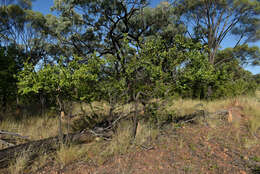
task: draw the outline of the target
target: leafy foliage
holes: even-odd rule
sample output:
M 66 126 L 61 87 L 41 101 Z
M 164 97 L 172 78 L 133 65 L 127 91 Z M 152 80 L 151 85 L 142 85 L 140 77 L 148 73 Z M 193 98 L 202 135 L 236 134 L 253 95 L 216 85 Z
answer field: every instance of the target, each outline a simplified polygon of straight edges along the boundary
M 259 6 L 259 1 L 226 1 L 193 1 L 189 0 L 173 1 L 174 3 L 163 2 L 154 8 L 148 7 L 148 1 L 138 0 L 108 0 L 96 1 L 92 0 L 78 1 L 56 0 L 52 9 L 57 15 L 49 14 L 45 16 L 38 12 L 31 11 L 31 1 L 27 0 L 17 1 L 1 4 L 0 11 L 0 39 L 1 43 L 0 60 L 1 96 L 2 104 L 8 95 L 14 101 L 15 96 L 41 96 L 56 101 L 60 109 L 64 106 L 63 102 L 75 100 L 89 102 L 96 100 L 106 100 L 112 105 L 118 102 L 129 103 L 133 102 L 146 104 L 150 99 L 176 96 L 188 98 L 211 99 L 254 93 L 256 84 L 252 74 L 243 69 L 243 65 L 259 65 L 259 47 L 251 47 L 246 43 L 258 40 Z M 224 40 L 228 34 L 238 37 L 238 43 L 232 48 L 220 49 Z
M 94 96 L 92 92 L 93 92 L 95 84 L 98 80 L 98 74 L 101 69 L 100 66 L 103 64 L 101 60 L 94 56 L 93 59 L 89 59 L 88 64 L 80 63 L 80 58 L 76 58 L 66 64 L 62 58 L 57 64 L 49 64 L 45 65 L 39 69 L 30 63 L 25 63 L 24 69 L 19 73 L 18 78 L 19 82 L 18 84 L 19 88 L 19 92 L 23 95 L 33 93 L 40 93 L 42 92 L 53 95 L 53 97 L 59 96 L 64 100 L 78 99 L 90 101 Z

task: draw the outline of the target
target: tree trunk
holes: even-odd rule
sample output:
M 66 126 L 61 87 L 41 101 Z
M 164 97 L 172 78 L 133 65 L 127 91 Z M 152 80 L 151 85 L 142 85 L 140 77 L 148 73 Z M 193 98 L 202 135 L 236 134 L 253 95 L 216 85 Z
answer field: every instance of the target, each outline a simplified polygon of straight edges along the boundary
M 2 100 L 2 103 L 3 101 L 2 106 L 3 110 L 2 110 L 4 114 L 5 114 L 7 107 L 7 97 L 5 93 Z
M 66 116 L 65 115 L 64 111 L 63 110 L 60 112 L 59 121 L 59 133 L 58 131 L 59 135 L 59 138 L 60 142 L 63 142 L 63 138 L 62 125 L 62 117 Z
M 212 93 L 212 86 L 210 84 L 207 89 L 207 94 L 206 99 L 209 100 L 211 99 Z
M 137 116 L 134 116 L 132 119 L 133 127 L 131 132 L 131 136 L 132 140 L 134 140 L 136 136 L 137 129 L 138 125 L 138 120 Z
M 59 95 L 57 95 L 56 98 L 57 102 L 59 106 L 60 113 L 59 118 L 59 129 L 58 133 L 60 142 L 63 142 L 63 138 L 62 125 L 62 117 L 64 117 L 65 116 L 64 107 L 59 97 Z
M 133 141 L 135 139 L 138 125 L 138 117 L 137 119 L 138 115 L 138 100 L 140 93 L 138 93 L 135 97 L 134 101 L 135 103 L 135 109 L 134 116 L 132 118 L 133 127 L 131 133 L 131 137 Z
M 41 116 L 44 116 L 45 114 L 45 98 L 44 94 L 40 94 L 39 98 L 40 96 L 40 101 L 41 103 L 40 102 L 41 106 Z

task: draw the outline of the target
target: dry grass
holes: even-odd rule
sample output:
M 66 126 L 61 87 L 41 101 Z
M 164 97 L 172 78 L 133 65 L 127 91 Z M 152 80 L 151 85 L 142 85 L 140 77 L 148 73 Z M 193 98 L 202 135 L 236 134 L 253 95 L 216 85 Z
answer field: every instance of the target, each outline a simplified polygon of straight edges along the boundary
M 1 122 L 0 123 L 0 127 L 1 129 L 6 131 L 15 132 L 24 136 L 28 136 L 30 140 L 36 140 L 45 138 L 58 135 L 57 134 L 58 126 L 58 120 L 57 118 L 49 117 L 30 117 L 19 121 L 9 120 L 5 120 Z
M 104 102 L 93 102 L 90 104 L 82 102 L 83 103 L 73 102 L 72 105 L 71 109 L 72 115 L 80 115 L 85 113 L 90 114 L 88 113 L 93 113 L 93 112 L 97 114 L 108 115 L 110 108 L 109 104 L 107 102 L 103 101 Z
M 78 146 L 72 145 L 62 145 L 60 149 L 57 152 L 56 157 L 56 161 L 60 164 L 61 168 L 63 168 L 67 165 L 78 160 L 79 159 L 81 159 L 82 155 L 86 153 L 84 149 Z
M 93 154 L 98 156 L 94 157 L 97 159 L 97 163 L 101 164 L 107 160 L 108 158 L 113 156 L 125 154 L 130 151 L 132 147 L 130 134 L 131 128 L 131 124 L 128 123 L 130 122 L 124 121 L 119 126 L 116 133 L 111 141 L 110 141 L 103 147 L 97 151 L 97 153 Z M 101 143 L 103 142 L 99 142 L 97 143 Z
M 246 149 L 249 149 L 253 147 L 259 143 L 260 142 L 259 139 L 258 139 L 255 137 L 246 137 L 242 139 L 243 145 Z
M 50 160 L 50 155 L 51 157 L 50 153 L 49 155 L 42 153 L 44 154 L 41 154 L 38 158 L 34 160 L 32 165 L 30 166 L 31 168 L 31 172 L 33 173 L 37 173 L 38 170 L 39 172 L 39 170 L 47 165 L 49 160 Z
M 24 173 L 26 168 L 28 164 L 29 158 L 29 148 L 28 150 L 20 153 L 14 162 L 10 165 L 8 169 L 11 174 L 17 174 Z
M 137 129 L 137 134 L 134 143 L 131 142 L 130 134 L 132 126 L 131 122 L 127 121 L 122 121 L 119 125 L 111 141 L 105 141 L 101 139 L 97 139 L 91 143 L 80 145 L 62 146 L 59 151 L 55 154 L 55 159 L 58 164 L 62 168 L 76 161 L 82 160 L 95 165 L 101 165 L 112 157 L 122 155 L 134 151 L 142 145 L 148 147 L 154 143 L 160 135 L 160 130 L 144 122 L 140 122 Z M 193 113 L 197 110 L 203 109 L 209 112 L 215 112 L 221 110 L 225 110 L 236 105 L 241 106 L 242 113 L 245 117 L 250 134 L 250 137 L 245 137 L 241 138 L 241 132 L 239 132 L 240 122 L 234 122 L 232 126 L 237 130 L 236 134 L 232 134 L 233 137 L 242 143 L 245 148 L 249 149 L 257 145 L 259 142 L 255 135 L 259 135 L 260 125 L 260 101 L 259 103 L 260 92 L 257 92 L 258 97 L 251 97 L 243 96 L 230 99 L 210 101 L 204 101 L 184 99 L 174 100 L 169 100 L 165 102 L 161 100 L 156 100 L 159 104 L 159 105 L 164 103 L 164 105 L 159 112 L 166 113 L 175 113 L 176 116 L 183 116 Z M 57 135 L 58 127 L 58 119 L 53 117 L 30 117 L 21 121 L 5 120 L 0 123 L 0 129 L 18 133 L 25 136 L 29 136 L 29 139 L 36 140 Z M 92 102 L 92 109 L 88 104 L 83 104 L 84 106 L 75 105 L 73 112 L 79 111 L 83 108 L 86 112 L 94 112 L 97 114 L 108 115 L 110 107 L 108 103 L 102 102 Z M 21 155 L 9 168 L 10 173 L 23 173 L 29 156 L 24 153 L 26 155 Z M 35 171 L 40 167 L 45 165 L 48 159 L 48 155 L 43 155 L 32 165 L 32 170 Z M 128 104 L 126 105 L 121 105 L 115 112 L 126 114 L 134 110 L 133 104 Z M 208 120 L 208 123 L 213 130 L 219 128 L 224 121 L 216 120 Z M 214 132 L 207 132 L 204 137 L 207 142 L 212 141 L 216 138 Z M 181 149 L 186 146 L 185 143 L 185 139 L 181 137 L 174 147 Z M 187 166 L 184 171 L 192 169 L 192 166 Z M 142 105 L 140 104 L 138 109 L 142 109 Z
M 246 97 L 240 99 L 240 105 L 243 106 L 243 111 L 244 115 L 246 115 L 248 119 L 248 125 L 249 131 L 253 134 L 257 134 L 257 133 L 260 128 L 260 102 L 258 98 Z
M 210 101 L 209 102 L 205 101 L 186 99 L 170 100 L 166 101 L 166 103 L 161 112 L 167 112 L 169 113 L 174 112 L 177 116 L 181 116 L 193 113 L 197 110 L 202 109 L 212 112 L 225 109 L 237 102 L 244 108 L 244 114 L 250 116 L 250 128 L 254 133 L 260 126 L 260 110 L 258 109 L 260 106 L 260 91 L 257 91 L 257 97 L 247 97 L 243 96 L 230 99 Z M 58 117 L 41 117 L 37 116 L 35 117 L 30 117 L 23 119 L 20 121 L 15 121 L 11 119 L 3 120 L 0 124 L 0 128 L 7 131 L 14 132 L 18 133 L 25 136 L 29 136 L 33 140 L 45 138 L 57 135 L 58 123 Z M 73 103 L 72 108 L 72 114 L 76 114 L 82 111 L 82 108 L 86 113 L 92 112 L 103 115 L 108 115 L 110 107 L 107 102 L 93 102 L 92 104 L 80 103 Z M 119 105 L 114 112 L 126 114 L 131 112 L 134 108 L 133 104 L 127 104 L 125 105 Z M 156 99 L 149 101 L 152 102 L 158 102 L 160 106 L 164 101 Z M 141 110 L 143 107 L 140 103 L 137 108 Z
M 228 106 L 228 105 L 232 104 L 233 100 L 233 99 L 220 100 L 208 101 L 193 100 L 189 99 L 179 99 L 177 100 L 170 101 L 172 102 L 166 106 L 168 106 L 166 109 L 169 111 L 175 111 L 177 115 L 181 116 L 186 115 L 193 113 L 197 110 L 204 109 L 202 110 L 206 110 L 209 112 L 215 112 L 221 110 L 222 110 Z
M 157 128 L 155 128 L 151 126 L 148 124 L 142 122 L 138 124 L 137 133 L 136 135 L 135 142 L 137 145 L 141 145 L 152 144 L 156 139 L 159 135 L 160 134 L 160 130 Z
M 106 142 L 106 141 L 99 140 L 82 146 L 82 147 L 85 151 L 85 160 L 94 162 L 94 163 L 99 165 L 102 164 L 108 159 L 113 156 L 123 155 L 129 152 L 131 152 L 135 150 L 140 147 L 140 145 L 148 146 L 149 145 L 154 142 L 159 134 L 160 133 L 158 129 L 152 128 L 149 125 L 140 123 L 138 126 L 136 137 L 136 138 L 133 144 L 131 141 L 130 132 L 132 128 L 131 122 L 127 121 L 123 121 L 119 126 L 116 132 L 111 141 Z
M 237 103 L 243 107 L 244 116 L 246 114 L 249 118 L 249 128 L 252 133 L 256 133 L 260 126 L 260 109 L 259 111 L 260 104 L 259 99 L 254 97 L 244 97 L 246 96 L 230 99 L 210 101 L 209 102 L 205 101 L 185 99 L 171 100 L 166 102 L 165 106 L 158 112 L 171 113 L 175 113 L 176 116 L 180 116 L 187 115 L 193 113 L 197 110 L 203 109 L 209 112 L 213 112 L 225 109 Z M 58 119 L 54 117 L 30 117 L 19 121 L 5 120 L 0 123 L 0 128 L 7 131 L 14 132 L 18 133 L 22 135 L 27 136 L 31 139 L 34 140 L 45 138 L 57 135 L 58 125 Z M 84 104 L 73 103 L 73 112 L 77 113 L 83 108 L 85 112 L 93 112 L 93 111 L 97 114 L 108 115 L 110 107 L 108 103 L 104 102 L 92 102 L 92 110 L 89 104 L 82 103 Z M 126 114 L 134 110 L 133 104 L 128 104 L 119 106 L 115 112 Z M 161 100 L 156 100 L 159 104 L 164 102 Z M 138 109 L 142 110 L 142 106 L 140 103 Z M 256 93 L 260 96 L 260 90 Z M 64 125 L 64 131 L 66 131 L 66 125 Z

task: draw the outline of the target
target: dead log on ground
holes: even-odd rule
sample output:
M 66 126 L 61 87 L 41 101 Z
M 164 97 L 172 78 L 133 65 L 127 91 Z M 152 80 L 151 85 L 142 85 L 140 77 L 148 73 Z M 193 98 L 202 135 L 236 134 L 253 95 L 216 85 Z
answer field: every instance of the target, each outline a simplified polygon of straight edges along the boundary
M 50 153 L 56 151 L 59 147 L 59 138 L 57 135 L 56 137 L 52 137 L 40 140 L 28 142 L 28 143 L 18 145 L 14 146 L 1 150 L 0 151 L 0 170 L 9 166 L 11 162 L 14 162 L 19 155 L 25 152 L 29 155 L 29 160 L 32 160 L 40 154 L 43 153 Z M 64 135 L 63 141 L 64 140 L 63 144 L 64 143 L 69 142 L 75 142 L 79 141 L 83 134 L 81 133 L 74 133 L 76 134 L 72 134 Z
M 6 135 L 15 136 L 26 140 L 30 140 L 29 139 L 27 136 L 23 136 L 17 133 L 10 132 L 6 131 L 0 130 L 0 134 Z
M 20 134 L 12 132 L 4 131 L 5 130 L 0 130 L 0 144 L 1 144 L 8 147 L 13 146 L 14 146 L 18 143 L 16 142 L 22 142 L 19 140 L 23 140 L 24 143 L 27 142 L 31 141 L 29 139 L 29 137 L 20 135 Z
M 35 141 L 31 141 L 27 143 L 14 146 L 1 150 L 0 151 L 0 169 L 8 167 L 8 165 L 12 162 L 14 162 L 19 155 L 25 152 L 29 154 L 29 158 L 34 158 L 38 155 L 42 153 L 50 153 L 55 151 L 59 149 L 60 140 L 59 136 L 55 136 L 57 137 L 52 137 Z M 83 130 L 79 133 L 64 135 L 62 139 L 63 141 L 62 143 L 72 142 L 73 143 L 88 143 L 92 141 L 97 137 L 103 138 L 103 139 L 107 140 L 111 140 L 112 135 L 111 131 L 121 119 L 127 118 L 128 114 L 120 116 L 112 122 L 110 124 L 108 127 L 95 127 L 92 129 L 85 129 Z M 22 137 L 24 137 L 15 133 L 11 133 L 11 135 Z M 6 133 L 8 132 L 2 131 L 2 133 Z M 28 159 L 31 160 L 33 159 Z
M 0 143 L 5 145 L 8 146 L 14 146 L 15 144 L 10 143 L 1 139 L 0 138 Z

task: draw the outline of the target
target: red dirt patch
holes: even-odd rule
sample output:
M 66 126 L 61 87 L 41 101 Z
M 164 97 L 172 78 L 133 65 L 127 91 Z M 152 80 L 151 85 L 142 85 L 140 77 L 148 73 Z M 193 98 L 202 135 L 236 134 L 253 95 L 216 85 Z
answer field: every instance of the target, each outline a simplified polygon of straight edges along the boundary
M 121 174 L 125 173 L 134 174 L 171 174 L 198 173 L 213 174 L 217 173 L 226 174 L 248 174 L 252 173 L 252 168 L 248 165 L 254 156 L 260 156 L 260 142 L 258 136 L 257 142 L 254 146 L 249 148 L 244 145 L 245 138 L 249 140 L 253 138 L 248 135 L 246 126 L 241 125 L 238 129 L 229 124 L 223 123 L 223 125 L 217 128 L 212 128 L 207 126 L 197 125 L 191 125 L 184 128 L 172 129 L 166 130 L 165 135 L 161 135 L 158 140 L 153 146 L 154 148 L 150 150 L 146 150 L 136 147 L 135 152 L 110 158 L 105 164 L 98 166 L 94 166 L 90 164 L 82 162 L 75 163 L 68 166 L 62 170 L 52 169 L 52 171 L 59 172 L 66 174 Z

